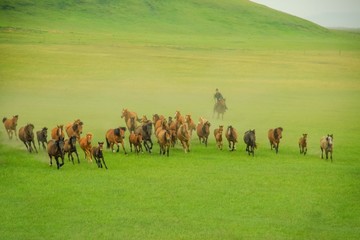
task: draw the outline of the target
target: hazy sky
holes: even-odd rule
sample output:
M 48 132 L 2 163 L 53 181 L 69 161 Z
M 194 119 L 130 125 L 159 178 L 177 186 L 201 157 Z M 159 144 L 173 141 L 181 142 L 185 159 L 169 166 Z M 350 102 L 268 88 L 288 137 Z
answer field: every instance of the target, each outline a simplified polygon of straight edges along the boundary
M 251 0 L 253 1 L 284 12 L 309 20 L 323 26 L 328 27 L 341 27 L 360 28 L 360 0 Z

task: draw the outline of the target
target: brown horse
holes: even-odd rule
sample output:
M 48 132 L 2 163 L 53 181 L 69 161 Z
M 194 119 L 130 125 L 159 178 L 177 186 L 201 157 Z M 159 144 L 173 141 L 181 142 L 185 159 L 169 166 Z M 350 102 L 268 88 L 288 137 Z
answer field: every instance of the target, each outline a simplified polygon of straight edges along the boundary
M 18 115 L 16 115 L 11 118 L 12 119 L 7 119 L 5 116 L 2 121 L 3 121 L 5 129 L 9 137 L 9 139 L 12 139 L 14 133 L 17 140 L 16 126 L 17 128 Z
M 255 129 L 251 130 L 249 130 L 244 133 L 244 137 L 243 138 L 246 145 L 246 150 L 248 153 L 248 155 L 252 154 L 252 156 L 254 156 L 254 152 L 255 148 L 257 148 L 255 132 Z
M 57 140 L 50 140 L 47 145 L 47 149 L 50 160 L 49 165 L 52 166 L 52 157 L 54 157 L 56 161 L 57 165 L 57 169 L 64 165 L 64 142 L 63 138 L 61 138 Z M 59 156 L 62 160 L 62 163 L 59 163 L 59 159 L 58 161 Z
M 129 139 L 130 149 L 132 153 L 132 145 L 134 145 L 134 150 L 137 155 L 140 151 L 140 149 L 142 153 L 143 152 L 142 145 L 143 140 L 142 138 L 142 134 L 140 133 L 131 132 L 129 136 Z
M 217 147 L 221 150 L 222 150 L 223 146 L 223 141 L 222 143 L 223 138 L 222 140 L 223 126 L 221 125 L 220 124 L 219 128 L 215 129 L 214 132 L 214 136 L 216 140 Z
M 178 130 L 180 126 L 181 125 L 185 123 L 185 118 L 181 115 L 180 111 L 176 111 L 175 114 L 175 120 L 174 120 L 176 124 L 176 130 Z
M 104 165 L 105 168 L 108 169 L 104 159 L 103 152 L 103 146 L 104 142 L 98 142 L 98 146 L 92 148 L 92 155 L 93 155 L 96 162 L 98 166 L 98 168 L 102 168 L 103 166 L 101 165 Z
M 69 161 L 71 160 L 74 165 L 74 158 L 72 154 L 73 153 L 75 153 L 77 157 L 78 163 L 80 163 L 79 157 L 77 152 L 76 145 L 77 138 L 75 135 L 69 138 L 70 139 L 65 140 L 64 147 L 64 154 L 67 153 L 68 153 L 68 157 Z
M 210 122 L 206 121 L 205 123 L 199 123 L 196 128 L 198 137 L 200 142 L 205 144 L 206 147 L 207 145 L 208 137 L 210 133 L 210 126 L 211 126 Z
M 195 123 L 191 117 L 192 116 L 188 114 L 188 115 L 185 116 L 185 121 L 188 125 L 188 127 L 190 132 L 190 136 L 192 136 L 192 133 L 195 129 L 196 131 L 196 125 Z
M 171 135 L 170 130 L 164 129 L 162 129 L 158 134 L 158 136 L 157 137 L 160 148 L 160 155 L 165 155 L 165 152 L 169 157 L 169 151 L 171 143 Z
M 36 153 L 38 152 L 35 145 L 34 140 L 34 132 L 33 134 L 34 125 L 32 124 L 28 124 L 25 126 L 20 128 L 19 131 L 19 139 L 23 142 L 27 149 L 30 153 L 33 151 L 32 145 L 33 145 L 36 152 Z
M 188 129 L 188 128 L 187 124 L 181 124 L 177 132 L 177 137 L 180 141 L 182 145 L 185 152 L 185 153 L 190 152 L 189 146 L 190 136 Z
M 143 144 L 147 152 L 151 153 L 152 147 L 153 147 L 153 143 L 151 138 L 152 132 L 152 122 L 149 120 L 145 121 L 144 121 L 141 126 L 140 126 L 135 129 L 135 133 L 139 134 L 140 133 L 141 133 L 143 140 Z
M 221 113 L 221 115 L 223 120 L 224 113 L 225 113 L 227 109 L 226 105 L 226 101 L 225 99 L 221 99 L 215 103 L 213 110 L 213 118 L 216 112 L 217 114 L 217 118 L 218 120 Z
M 332 163 L 333 144 L 333 134 L 329 134 L 326 136 L 322 137 L 320 141 L 321 157 L 323 160 L 323 153 L 325 150 L 326 160 L 328 159 L 329 152 L 330 154 L 330 158 Z
M 67 134 L 70 139 L 72 136 L 76 136 L 76 137 L 78 140 L 79 141 L 81 137 L 80 135 L 82 134 L 83 127 L 83 123 L 79 118 L 72 123 L 67 124 L 65 128 Z
M 64 140 L 65 135 L 63 129 L 63 125 L 57 125 L 57 127 L 53 128 L 51 132 L 51 138 L 55 140 L 57 140 L 61 138 L 63 138 Z
M 269 129 L 268 134 L 268 138 L 270 143 L 271 151 L 274 147 L 277 154 L 278 152 L 278 150 L 281 137 L 282 139 L 282 134 L 283 128 L 281 127 L 280 127 L 273 129 Z
M 46 148 L 45 143 L 47 143 L 47 128 L 45 127 L 41 130 L 36 132 L 38 144 L 39 146 L 39 150 L 40 148 L 40 141 L 42 144 L 42 146 L 45 151 Z
M 232 151 L 236 150 L 236 145 L 238 136 L 237 132 L 235 128 L 231 126 L 228 126 L 227 130 L 226 131 L 225 136 L 228 141 L 229 146 L 229 150 Z
M 302 154 L 306 155 L 307 151 L 307 135 L 309 134 L 303 134 L 302 138 L 301 136 L 298 142 L 300 153 L 301 154 Z
M 92 142 L 93 134 L 91 133 L 87 133 L 86 136 L 82 137 L 80 140 L 80 146 L 83 151 L 84 151 L 85 155 L 85 159 L 89 160 L 88 161 L 88 162 L 92 162 L 92 151 L 91 153 L 92 147 Z
M 107 131 L 105 136 L 108 150 L 110 147 L 111 149 L 111 151 L 114 152 L 114 148 L 113 147 L 115 143 L 117 147 L 116 153 L 117 152 L 119 152 L 119 143 L 121 143 L 123 149 L 125 154 L 127 154 L 127 153 L 124 146 L 124 141 L 126 128 L 124 127 L 118 127 L 120 128 L 110 129 Z
M 125 119 L 125 124 L 126 124 L 129 131 L 134 131 L 137 126 L 137 121 L 141 122 L 141 119 L 139 119 L 137 113 L 129 111 L 128 109 L 123 109 L 121 117 Z

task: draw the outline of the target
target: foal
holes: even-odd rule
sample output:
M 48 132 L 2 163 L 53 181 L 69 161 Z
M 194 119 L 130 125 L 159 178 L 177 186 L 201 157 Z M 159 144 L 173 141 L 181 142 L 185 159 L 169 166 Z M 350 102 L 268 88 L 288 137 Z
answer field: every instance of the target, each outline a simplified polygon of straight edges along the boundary
M 302 138 L 301 136 L 298 143 L 299 145 L 300 154 L 302 154 L 306 155 L 307 151 L 307 135 L 309 134 L 303 134 Z
M 98 166 L 98 168 L 102 168 L 103 167 L 102 164 L 103 162 L 103 166 L 104 165 L 106 169 L 108 169 L 105 162 L 103 154 L 103 146 L 104 142 L 98 142 L 98 146 L 97 147 L 93 147 L 92 150 L 92 155 L 93 155 L 96 162 Z

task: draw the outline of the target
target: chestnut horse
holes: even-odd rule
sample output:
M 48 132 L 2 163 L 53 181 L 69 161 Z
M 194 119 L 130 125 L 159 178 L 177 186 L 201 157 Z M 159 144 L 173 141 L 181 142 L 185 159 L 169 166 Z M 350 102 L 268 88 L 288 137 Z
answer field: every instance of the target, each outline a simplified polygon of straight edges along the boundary
M 269 129 L 268 134 L 268 138 L 270 143 L 271 151 L 274 147 L 277 154 L 278 152 L 278 150 L 281 137 L 282 139 L 282 134 L 283 128 L 281 127 L 280 127 L 273 129 Z
M 65 135 L 63 129 L 63 125 L 57 125 L 57 127 L 53 128 L 51 132 L 51 138 L 55 140 L 57 140 L 61 138 L 63 138 L 64 140 Z
M 223 142 L 222 136 L 223 130 L 223 126 L 221 125 L 220 124 L 219 128 L 215 129 L 214 131 L 214 135 L 216 142 L 217 146 L 221 151 L 223 147 L 223 143 L 222 140 Z
M 228 127 L 225 134 L 226 139 L 228 140 L 229 148 L 230 151 L 234 151 L 236 148 L 237 139 L 238 137 L 237 132 L 235 128 L 231 126 L 228 126 Z
M 88 162 L 92 162 L 92 152 L 91 154 L 92 146 L 92 142 L 93 134 L 91 133 L 87 133 L 86 136 L 82 137 L 80 140 L 80 146 L 83 151 L 84 151 L 85 155 L 85 159 L 89 160 L 88 161 Z
M 42 146 L 45 151 L 46 148 L 45 143 L 47 143 L 47 128 L 45 127 L 41 130 L 36 132 L 38 144 L 39 146 L 39 150 L 40 148 L 40 141 L 42 144 Z
M 36 153 L 38 152 L 35 145 L 34 140 L 34 132 L 33 134 L 34 125 L 32 124 L 28 124 L 25 126 L 20 128 L 19 131 L 19 139 L 23 142 L 27 149 L 30 153 L 33 151 L 32 145 L 33 145 L 36 152 Z
M 181 124 L 177 132 L 177 137 L 180 141 L 182 145 L 185 152 L 185 153 L 190 152 L 189 146 L 190 136 L 188 129 L 188 128 L 187 124 Z
M 329 152 L 330 154 L 330 158 L 332 163 L 333 144 L 333 134 L 329 134 L 326 136 L 322 137 L 320 141 L 321 157 L 323 160 L 323 153 L 325 150 L 326 159 L 328 159 Z
M 12 117 L 14 118 L 8 119 L 5 116 L 2 121 L 3 121 L 5 129 L 9 137 L 9 139 L 12 139 L 14 133 L 17 140 L 16 126 L 17 128 L 18 115 L 16 115 Z
M 129 111 L 128 109 L 123 109 L 121 117 L 125 119 L 125 123 L 129 131 L 134 131 L 137 126 L 137 121 L 141 122 L 141 119 L 139 119 L 137 113 Z
M 303 134 L 302 138 L 301 136 L 298 142 L 300 153 L 301 154 L 302 154 L 306 155 L 307 151 L 307 135 L 309 134 Z
M 80 135 L 82 134 L 83 127 L 83 123 L 79 118 L 72 123 L 67 124 L 65 128 L 67 134 L 70 139 L 72 136 L 76 136 L 76 137 L 78 140 L 79 141 L 81 137 Z
M 162 129 L 158 134 L 157 139 L 158 137 L 158 141 L 160 148 L 160 155 L 165 155 L 165 152 L 168 157 L 169 155 L 169 151 L 171 143 L 171 135 L 170 130 L 164 129 Z
M 127 153 L 124 146 L 124 141 L 126 128 L 124 127 L 118 127 L 120 128 L 110 129 L 108 130 L 105 135 L 107 146 L 108 150 L 110 147 L 113 153 L 114 152 L 114 148 L 113 147 L 115 143 L 117 147 L 117 151 L 115 152 L 119 152 L 119 143 L 121 143 L 123 149 L 125 154 L 127 154 Z
M 57 169 L 64 165 L 64 142 L 63 138 L 61 138 L 57 140 L 50 140 L 47 145 L 47 149 L 50 160 L 50 161 L 49 165 L 52 166 L 52 157 L 54 157 L 56 161 L 57 167 Z M 62 163 L 59 163 L 59 159 L 58 161 L 59 156 L 62 160 Z
M 132 151 L 132 147 L 134 144 L 134 150 L 137 155 L 140 151 L 140 149 L 142 153 L 143 152 L 142 145 L 143 140 L 142 135 L 142 133 L 139 133 L 131 132 L 129 136 L 129 142 L 131 153 Z
M 210 133 L 210 126 L 211 126 L 210 122 L 206 121 L 205 123 L 199 123 L 196 128 L 198 137 L 200 142 L 205 144 L 206 147 L 207 145 L 208 137 Z
M 93 155 L 96 162 L 98 166 L 98 168 L 102 168 L 103 166 L 101 165 L 104 165 L 105 168 L 108 169 L 104 159 L 103 152 L 103 146 L 104 142 L 98 142 L 98 146 L 92 148 L 92 155 Z
M 192 116 L 188 114 L 188 115 L 185 116 L 185 121 L 188 125 L 188 127 L 190 132 L 190 136 L 192 136 L 192 133 L 195 129 L 196 131 L 196 125 L 195 123 L 191 117 Z
M 252 156 L 254 156 L 254 152 L 255 148 L 257 148 L 256 142 L 255 129 L 251 130 L 250 130 L 244 133 L 244 138 L 243 138 L 246 145 L 246 150 L 248 153 L 248 155 L 252 154 Z

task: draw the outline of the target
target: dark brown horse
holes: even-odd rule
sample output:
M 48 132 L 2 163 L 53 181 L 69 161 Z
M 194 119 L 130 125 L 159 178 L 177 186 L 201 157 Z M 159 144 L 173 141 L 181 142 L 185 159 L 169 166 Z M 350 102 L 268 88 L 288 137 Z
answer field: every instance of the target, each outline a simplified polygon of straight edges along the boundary
M 40 150 L 40 141 L 42 144 L 42 146 L 45 151 L 46 147 L 45 144 L 47 144 L 47 128 L 45 127 L 41 130 L 36 132 L 37 138 L 39 148 Z
M 65 137 L 65 135 L 63 129 L 63 125 L 57 125 L 57 127 L 53 128 L 51 132 L 51 138 L 55 140 L 57 140 L 61 138 L 64 139 Z
M 283 128 L 281 127 L 280 127 L 273 129 L 269 129 L 268 134 L 268 138 L 270 143 L 271 151 L 274 147 L 277 154 L 278 152 L 278 150 L 281 137 L 282 139 L 282 134 Z
M 116 153 L 117 152 L 119 152 L 119 143 L 121 144 L 125 154 L 127 154 L 127 153 L 124 146 L 124 141 L 126 128 L 124 127 L 118 127 L 120 128 L 110 129 L 106 132 L 105 139 L 106 137 L 107 148 L 111 148 L 112 152 L 114 152 L 114 148 L 113 147 L 115 143 L 117 147 Z
M 330 154 L 330 158 L 332 163 L 333 143 L 333 134 L 329 134 L 326 136 L 322 137 L 320 141 L 321 157 L 323 160 L 323 153 L 325 150 L 326 160 L 327 160 L 329 156 L 329 152 Z
M 47 149 L 50 160 L 49 165 L 52 166 L 52 157 L 54 157 L 56 161 L 57 167 L 57 169 L 64 165 L 64 142 L 63 138 L 61 138 L 57 140 L 50 140 L 47 145 Z M 61 158 L 62 162 L 61 164 L 59 161 L 59 157 Z
M 151 153 L 152 147 L 153 147 L 153 143 L 151 138 L 152 132 L 152 123 L 150 120 L 146 120 L 148 121 L 143 122 L 141 126 L 139 126 L 135 129 L 135 133 L 139 134 L 140 133 L 141 133 L 143 141 L 143 144 L 147 152 Z
M 236 150 L 236 146 L 237 140 L 238 137 L 237 132 L 235 128 L 231 126 L 228 126 L 228 127 L 226 131 L 225 136 L 228 141 L 229 146 L 229 150 L 232 151 Z
M 248 155 L 252 154 L 252 156 L 254 156 L 254 152 L 255 148 L 257 148 L 255 132 L 255 129 L 251 130 L 250 130 L 244 133 L 244 138 L 243 138 L 246 145 L 246 150 L 248 153 Z
M 65 140 L 64 147 L 64 154 L 67 153 L 68 153 L 68 157 L 69 161 L 71 160 L 74 165 L 74 158 L 72 154 L 73 153 L 75 153 L 77 157 L 78 163 L 80 163 L 79 157 L 77 152 L 76 145 L 77 138 L 75 135 L 69 138 L 70 139 Z
M 9 139 L 12 139 L 14 133 L 17 140 L 16 126 L 17 128 L 18 115 L 16 115 L 12 117 L 14 118 L 8 119 L 5 116 L 2 121 L 3 121 L 5 129 L 9 137 Z
M 301 136 L 298 142 L 300 153 L 301 154 L 302 154 L 306 155 L 307 151 L 307 135 L 309 134 L 303 134 L 302 138 Z
M 205 123 L 199 123 L 196 128 L 198 137 L 200 142 L 205 144 L 206 147 L 207 145 L 208 137 L 210 133 L 210 126 L 211 126 L 210 122 L 206 121 Z
M 102 168 L 103 166 L 101 165 L 104 165 L 105 168 L 108 169 L 104 159 L 103 152 L 103 146 L 104 142 L 98 142 L 98 146 L 92 148 L 92 155 L 93 155 L 96 162 L 98 166 L 98 168 Z
M 82 134 L 83 127 L 83 123 L 79 118 L 72 123 L 67 124 L 65 128 L 67 134 L 70 139 L 72 136 L 76 136 L 76 137 L 78 140 L 79 141 L 81 137 L 80 135 Z
M 220 116 L 220 114 L 222 119 L 223 119 L 224 113 L 225 113 L 227 109 L 226 105 L 226 101 L 225 99 L 221 99 L 215 103 L 213 110 L 213 118 L 216 112 L 217 114 L 217 118 L 218 120 Z
M 20 140 L 23 142 L 27 149 L 30 153 L 33 151 L 32 145 L 33 145 L 36 152 L 36 153 L 38 152 L 35 145 L 34 140 L 34 132 L 33 134 L 34 125 L 32 124 L 28 124 L 25 126 L 20 128 L 18 133 L 19 135 Z

